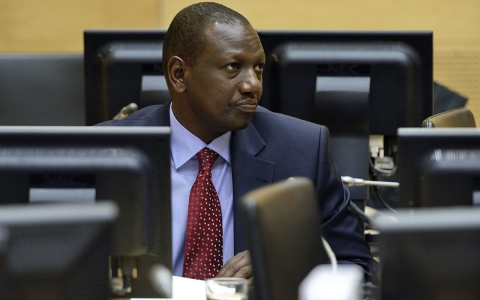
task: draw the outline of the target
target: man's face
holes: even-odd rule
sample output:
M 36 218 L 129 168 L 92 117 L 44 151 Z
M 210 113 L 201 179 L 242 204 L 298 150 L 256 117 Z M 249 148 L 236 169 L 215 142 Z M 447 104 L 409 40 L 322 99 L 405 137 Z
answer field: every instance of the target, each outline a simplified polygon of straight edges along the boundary
M 255 30 L 250 26 L 236 26 L 221 24 L 211 24 L 205 31 L 206 44 L 202 53 L 195 58 L 195 66 L 186 66 L 185 75 L 185 103 L 181 103 L 180 122 L 189 130 L 207 143 L 228 131 L 243 129 L 247 127 L 259 102 L 262 92 L 262 74 L 265 61 L 265 54 L 259 38 Z

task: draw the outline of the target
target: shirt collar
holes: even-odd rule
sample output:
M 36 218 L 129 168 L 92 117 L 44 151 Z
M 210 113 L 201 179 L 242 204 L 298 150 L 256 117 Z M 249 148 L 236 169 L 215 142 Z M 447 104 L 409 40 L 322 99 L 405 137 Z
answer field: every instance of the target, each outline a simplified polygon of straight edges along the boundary
M 178 169 L 194 156 L 199 151 L 205 147 L 207 147 L 215 151 L 226 161 L 230 164 L 230 143 L 231 133 L 230 131 L 217 138 L 207 145 L 207 144 L 193 134 L 180 124 L 174 115 L 171 104 L 170 106 L 170 113 L 171 141 L 171 151 L 173 159 L 174 167 Z

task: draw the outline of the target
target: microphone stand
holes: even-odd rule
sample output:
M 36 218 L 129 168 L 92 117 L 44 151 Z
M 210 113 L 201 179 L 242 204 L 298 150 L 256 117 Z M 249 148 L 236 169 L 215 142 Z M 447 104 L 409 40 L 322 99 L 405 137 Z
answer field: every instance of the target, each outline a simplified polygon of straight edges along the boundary
M 398 182 L 378 181 L 372 181 L 355 178 L 348 176 L 341 176 L 342 181 L 345 185 L 349 187 L 352 186 L 376 186 L 391 187 L 396 188 L 400 187 Z

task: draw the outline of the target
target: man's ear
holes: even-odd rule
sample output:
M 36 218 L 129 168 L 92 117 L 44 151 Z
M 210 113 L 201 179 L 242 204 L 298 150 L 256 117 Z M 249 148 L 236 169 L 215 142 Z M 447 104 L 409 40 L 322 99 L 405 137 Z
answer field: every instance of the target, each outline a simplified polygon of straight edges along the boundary
M 170 84 L 177 93 L 182 93 L 186 90 L 185 79 L 185 75 L 186 65 L 183 59 L 177 56 L 174 56 L 169 59 L 167 71 L 168 71 L 168 79 Z

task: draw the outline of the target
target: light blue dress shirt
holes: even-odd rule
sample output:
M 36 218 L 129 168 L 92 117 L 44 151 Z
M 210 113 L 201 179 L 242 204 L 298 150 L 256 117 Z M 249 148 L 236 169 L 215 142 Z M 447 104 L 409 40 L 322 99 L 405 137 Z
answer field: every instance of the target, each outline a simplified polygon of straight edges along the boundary
M 227 132 L 210 143 L 208 145 L 194 135 L 181 125 L 175 117 L 170 106 L 171 144 L 172 161 L 171 166 L 172 196 L 172 242 L 173 276 L 182 276 L 185 236 L 187 221 L 189 196 L 191 188 L 196 178 L 198 171 L 198 160 L 195 154 L 206 146 L 220 154 L 213 166 L 212 171 L 212 180 L 218 194 L 221 206 L 223 226 L 223 238 L 224 242 L 223 263 L 234 256 L 233 204 L 233 193 L 232 174 L 230 156 L 230 144 L 231 132 Z

